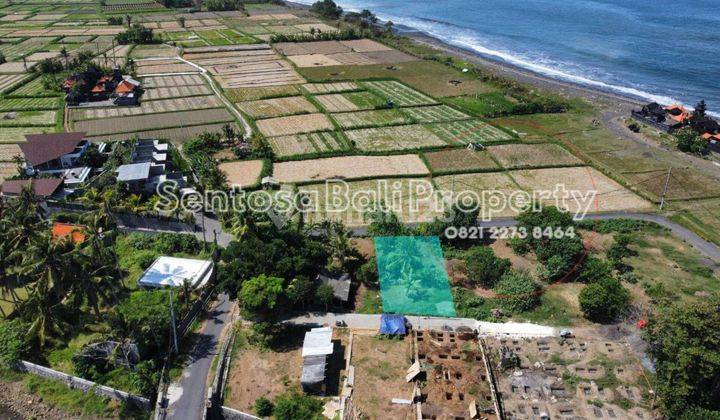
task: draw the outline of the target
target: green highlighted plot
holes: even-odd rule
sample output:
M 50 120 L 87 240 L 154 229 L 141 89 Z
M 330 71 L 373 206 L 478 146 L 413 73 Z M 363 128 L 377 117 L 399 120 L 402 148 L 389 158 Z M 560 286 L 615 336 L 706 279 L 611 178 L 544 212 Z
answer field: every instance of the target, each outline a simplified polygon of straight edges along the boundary
M 456 313 L 447 275 L 442 251 L 438 237 L 424 237 L 403 236 L 399 237 L 378 237 L 374 238 L 380 282 L 383 311 L 389 313 L 455 317 Z

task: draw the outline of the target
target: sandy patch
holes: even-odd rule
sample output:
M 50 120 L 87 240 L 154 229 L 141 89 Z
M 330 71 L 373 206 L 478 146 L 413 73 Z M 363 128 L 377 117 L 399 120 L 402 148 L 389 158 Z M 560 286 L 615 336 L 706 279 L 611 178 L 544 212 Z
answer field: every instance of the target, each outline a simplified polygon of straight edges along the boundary
M 393 156 L 356 156 L 336 157 L 299 161 L 274 163 L 273 175 L 280 183 L 290 183 L 320 181 L 331 179 L 344 179 L 349 180 L 370 177 L 377 177 L 401 175 L 426 175 L 430 173 L 420 158 L 416 155 L 395 155 Z
M 254 186 L 260 181 L 260 176 L 262 172 L 263 164 L 263 160 L 253 160 L 249 161 L 228 162 L 220 164 L 219 168 L 227 177 L 229 184 L 243 188 Z

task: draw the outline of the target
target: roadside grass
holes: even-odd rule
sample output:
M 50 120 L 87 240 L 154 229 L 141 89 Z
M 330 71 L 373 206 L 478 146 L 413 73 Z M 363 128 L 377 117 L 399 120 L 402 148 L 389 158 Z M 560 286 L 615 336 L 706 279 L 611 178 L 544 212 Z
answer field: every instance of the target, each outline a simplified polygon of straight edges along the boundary
M 118 414 L 118 405 L 107 398 L 99 396 L 91 391 L 87 392 L 80 390 L 71 389 L 63 382 L 41 378 L 33 375 L 27 375 L 25 379 L 25 384 L 29 392 L 37 395 L 42 398 L 43 403 L 56 407 L 70 414 L 80 415 L 84 417 L 116 417 Z
M 577 283 L 565 283 L 548 286 L 544 291 L 540 298 L 540 304 L 532 310 L 518 314 L 514 318 L 524 321 L 556 326 L 563 326 L 576 325 L 586 323 L 580 311 L 577 297 L 584 286 L 583 284 Z

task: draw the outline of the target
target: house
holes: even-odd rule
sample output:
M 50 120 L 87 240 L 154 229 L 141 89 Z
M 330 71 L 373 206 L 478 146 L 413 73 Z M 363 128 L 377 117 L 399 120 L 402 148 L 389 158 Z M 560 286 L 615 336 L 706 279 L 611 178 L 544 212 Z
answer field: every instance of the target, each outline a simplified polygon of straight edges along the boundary
M 81 167 L 71 168 L 64 171 L 62 177 L 66 188 L 73 190 L 81 188 L 89 178 L 92 171 L 91 167 L 83 166 L 85 167 Z
M 107 105 L 137 105 L 139 96 L 141 92 L 141 84 L 130 76 L 121 74 L 120 70 L 116 67 L 111 74 L 105 74 L 96 69 L 89 69 L 83 72 L 74 74 L 61 83 L 61 89 L 67 93 L 66 98 L 68 105 L 72 106 L 76 106 L 84 102 L 89 102 L 112 101 Z
M 334 346 L 332 339 L 332 329 L 327 326 L 322 328 L 314 328 L 305 333 L 302 350 L 303 366 L 301 377 L 301 383 L 302 387 L 305 392 L 323 394 L 325 391 L 325 383 L 327 360 L 328 356 L 333 355 Z
M 156 191 L 158 186 L 167 181 L 173 181 L 181 188 L 185 186 L 187 182 L 187 177 L 181 172 L 173 172 L 168 170 L 172 165 L 168 158 L 169 147 L 167 143 L 162 143 L 154 139 L 142 139 L 135 142 L 131 156 L 131 163 L 119 166 L 116 171 L 117 175 L 117 181 L 121 183 L 130 191 L 136 193 L 152 193 Z
M 26 135 L 26 143 L 20 144 L 20 148 L 23 154 L 25 162 L 25 167 L 28 175 L 36 175 L 40 173 L 50 173 L 61 174 L 67 169 L 75 167 L 80 159 L 87 150 L 90 144 L 89 140 L 85 140 L 86 132 L 71 132 L 69 133 L 59 133 Z
M 320 284 L 329 284 L 333 290 L 333 298 L 343 303 L 347 302 L 349 298 L 351 286 L 351 279 L 348 273 L 333 274 L 324 272 L 326 273 L 320 273 L 315 280 Z
M 6 180 L 0 187 L 0 192 L 3 197 L 15 197 L 19 196 L 24 188 L 30 185 L 33 193 L 36 198 L 45 199 L 60 195 L 62 191 L 61 187 L 63 183 L 63 180 L 59 178 L 42 178 L 38 179 Z
M 55 222 L 53 224 L 51 232 L 53 240 L 57 240 L 65 238 L 70 238 L 74 244 L 79 244 L 85 241 L 86 237 L 84 232 L 85 228 L 84 226 L 66 223 Z
M 142 162 L 123 165 L 119 166 L 116 171 L 117 175 L 117 181 L 125 186 L 129 191 L 136 192 L 151 192 L 155 190 L 158 184 L 157 179 L 165 173 L 165 165 L 156 165 L 151 162 Z
M 709 133 L 705 132 L 707 133 L 702 134 L 701 137 L 709 142 L 709 149 L 712 151 L 716 153 L 720 153 L 720 133 L 714 134 Z
M 113 91 L 114 101 L 113 99 L 114 104 L 124 106 L 138 105 L 138 94 L 141 86 L 140 82 L 127 75 L 123 75 L 122 80 L 118 82 Z
M 670 132 L 689 124 L 694 115 L 681 105 L 677 105 L 663 106 L 655 102 L 653 102 L 643 106 L 639 112 L 634 110 L 630 113 L 633 117 L 641 122 L 655 127 L 666 132 Z
M 139 286 L 150 288 L 175 287 L 181 287 L 186 280 L 194 290 L 201 288 L 211 281 L 214 274 L 214 266 L 212 261 L 208 260 L 204 260 L 161 256 L 155 260 L 151 266 L 147 268 L 138 281 Z

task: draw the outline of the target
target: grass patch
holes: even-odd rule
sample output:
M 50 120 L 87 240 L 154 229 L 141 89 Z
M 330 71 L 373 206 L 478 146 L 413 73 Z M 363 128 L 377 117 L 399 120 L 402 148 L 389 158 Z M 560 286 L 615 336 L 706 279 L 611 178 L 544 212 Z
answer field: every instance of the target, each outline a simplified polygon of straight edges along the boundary
M 447 98 L 442 101 L 455 106 L 461 109 L 469 112 L 477 116 L 484 117 L 491 117 L 508 114 L 512 111 L 514 104 L 511 100 L 506 97 L 504 92 L 494 92 Z
M 361 305 L 358 309 L 358 313 L 365 314 L 382 314 L 382 303 L 379 290 L 370 289 L 366 289 L 361 301 Z
M 32 375 L 28 375 L 25 381 L 28 391 L 43 398 L 43 403 L 56 407 L 68 413 L 73 414 L 91 417 L 103 416 L 104 417 L 113 417 L 117 414 L 115 409 L 111 407 L 109 399 L 97 395 L 91 391 L 87 392 L 71 389 L 63 382 L 46 379 Z

